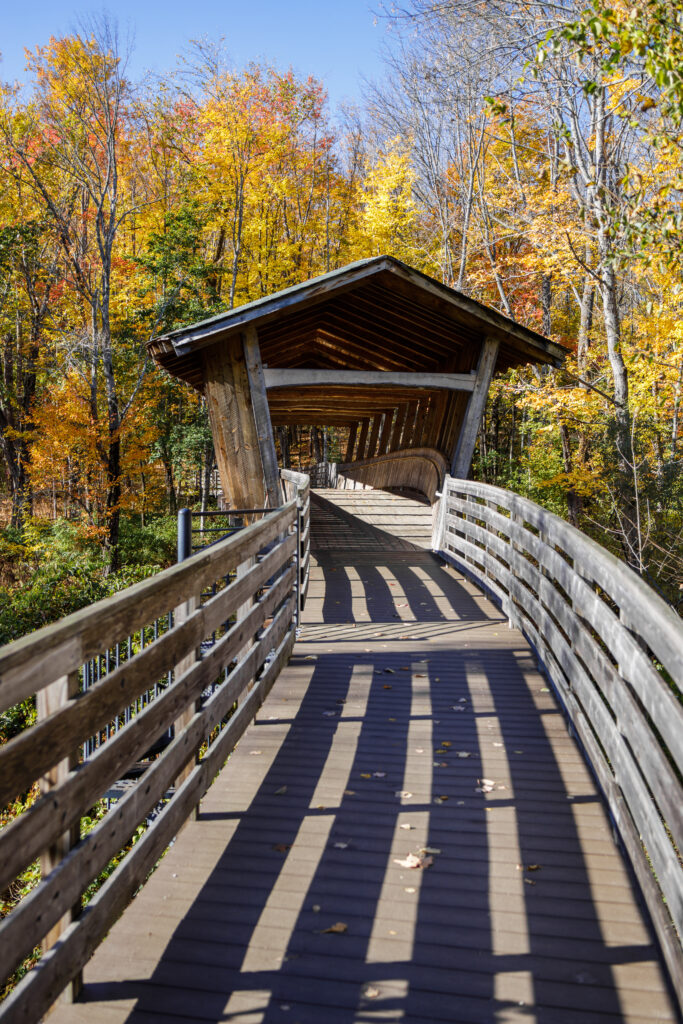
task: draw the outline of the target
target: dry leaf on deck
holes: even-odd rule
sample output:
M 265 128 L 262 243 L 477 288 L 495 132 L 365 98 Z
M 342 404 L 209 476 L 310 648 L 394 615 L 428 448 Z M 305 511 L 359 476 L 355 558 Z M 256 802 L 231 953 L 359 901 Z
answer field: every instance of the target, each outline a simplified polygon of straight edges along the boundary
M 285 853 L 291 848 L 291 844 L 278 843 L 273 846 L 273 850 L 277 852 Z
M 287 786 L 281 786 L 281 787 L 275 790 L 275 795 L 284 795 L 287 791 Z
M 337 922 L 327 929 L 323 930 L 320 934 L 342 934 L 347 932 L 348 928 L 347 924 L 343 922 Z
M 410 853 L 404 860 L 394 858 L 394 862 L 400 866 L 405 868 L 416 869 L 421 869 L 430 867 L 433 863 L 433 858 L 430 856 L 421 856 Z

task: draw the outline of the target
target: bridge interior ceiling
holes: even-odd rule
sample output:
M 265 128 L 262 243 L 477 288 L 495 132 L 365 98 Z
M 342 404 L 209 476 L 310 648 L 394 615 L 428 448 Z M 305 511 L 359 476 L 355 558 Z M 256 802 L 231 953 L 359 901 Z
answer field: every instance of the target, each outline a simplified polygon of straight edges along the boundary
M 482 341 L 487 334 L 497 333 L 501 343 L 497 364 L 499 371 L 531 361 L 553 363 L 552 356 L 524 344 L 520 337 L 492 327 L 468 311 L 422 294 L 418 295 L 391 274 L 378 274 L 350 288 L 339 288 L 329 294 L 270 312 L 256 320 L 262 364 L 272 368 L 319 368 L 366 371 L 468 372 L 475 368 Z M 201 391 L 203 382 L 199 347 L 180 353 L 169 338 L 155 340 L 150 347 L 155 360 Z M 212 344 L 232 336 L 241 327 L 226 319 L 224 333 L 213 335 Z

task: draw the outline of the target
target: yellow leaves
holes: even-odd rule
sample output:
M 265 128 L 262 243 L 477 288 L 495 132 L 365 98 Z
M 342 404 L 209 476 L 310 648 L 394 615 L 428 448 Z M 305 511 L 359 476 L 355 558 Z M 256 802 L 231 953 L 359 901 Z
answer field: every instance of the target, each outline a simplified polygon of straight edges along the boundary
M 399 136 L 391 141 L 387 150 L 381 153 L 367 171 L 361 197 L 362 213 L 359 226 L 358 255 L 370 256 L 388 254 L 413 263 L 415 247 L 414 234 L 417 218 L 417 209 L 412 195 L 415 173 L 412 168 L 409 151 Z

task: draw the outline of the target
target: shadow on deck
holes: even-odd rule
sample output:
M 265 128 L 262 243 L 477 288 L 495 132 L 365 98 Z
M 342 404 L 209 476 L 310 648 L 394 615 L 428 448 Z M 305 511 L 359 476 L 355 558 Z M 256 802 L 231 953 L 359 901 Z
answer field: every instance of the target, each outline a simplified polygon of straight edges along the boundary
M 598 1024 L 676 1020 L 653 946 L 593 781 L 523 637 L 473 585 L 426 550 L 421 541 L 395 538 L 392 525 L 351 519 L 347 493 L 341 513 L 326 499 L 313 502 L 313 560 L 303 636 L 265 704 L 206 797 L 198 821 L 188 823 L 151 879 L 86 967 L 84 1003 L 56 1009 L 52 1020 L 149 1024 L 158 1021 L 329 1024 L 373 1021 Z M 417 870 L 395 863 L 430 847 L 433 866 Z

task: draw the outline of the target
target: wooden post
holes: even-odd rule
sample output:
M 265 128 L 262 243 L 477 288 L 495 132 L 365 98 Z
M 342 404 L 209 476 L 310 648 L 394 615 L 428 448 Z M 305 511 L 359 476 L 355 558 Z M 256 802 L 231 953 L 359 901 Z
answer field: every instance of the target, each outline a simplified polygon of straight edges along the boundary
M 365 455 L 369 424 L 370 420 L 366 418 L 361 421 L 361 426 L 356 457 L 357 461 L 364 459 Z
M 401 437 L 407 414 L 408 406 L 409 405 L 405 404 L 398 407 L 397 414 L 390 440 L 389 451 L 391 452 L 399 450 Z
M 201 354 L 207 404 L 212 430 L 217 463 L 224 494 L 231 507 L 265 507 L 267 493 L 264 478 L 264 471 L 242 338 L 238 335 L 208 348 Z
M 376 414 L 372 421 L 372 425 L 366 454 L 366 458 L 372 458 L 377 454 L 376 450 L 382 418 L 382 414 Z
M 174 627 L 179 626 L 190 618 L 199 606 L 200 600 L 198 595 L 193 595 L 174 610 Z M 174 722 L 174 732 L 176 739 L 189 724 L 197 710 L 198 701 L 187 707 Z M 176 681 L 198 661 L 198 650 L 194 650 L 185 655 L 174 667 L 174 681 Z M 196 758 L 188 762 L 175 781 L 176 789 L 189 776 L 196 762 Z M 199 810 L 196 806 L 189 819 L 196 819 Z
M 384 415 L 377 454 L 382 455 L 387 452 L 390 440 L 394 410 L 390 409 L 385 412 Z
M 353 454 L 356 440 L 357 428 L 357 422 L 349 428 L 349 435 L 345 458 L 345 462 L 348 463 L 353 460 Z
M 255 423 L 269 506 L 273 508 L 281 505 L 281 494 L 279 473 L 273 433 L 257 331 L 256 327 L 248 325 L 243 335 L 243 344 Z
M 37 717 L 40 722 L 59 709 L 79 692 L 79 675 L 77 671 L 61 678 L 36 693 Z M 41 876 L 45 879 L 67 854 L 80 840 L 80 822 L 77 822 L 43 853 L 40 858 Z M 79 761 L 78 750 L 74 750 L 69 756 L 60 762 L 40 779 L 40 789 L 42 794 L 49 793 L 55 786 L 64 781 L 72 769 L 76 767 Z M 43 952 L 47 952 L 60 938 L 80 913 L 80 903 L 71 908 L 50 930 L 43 940 Z M 79 972 L 59 997 L 58 1002 L 72 1003 L 78 996 L 82 988 L 82 972 Z
M 484 411 L 490 383 L 494 370 L 500 342 L 497 338 L 487 337 L 483 344 L 478 365 L 474 389 L 470 396 L 467 410 L 451 462 L 451 475 L 456 478 L 466 478 L 469 472 L 479 427 Z

